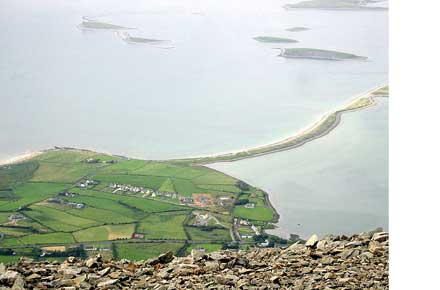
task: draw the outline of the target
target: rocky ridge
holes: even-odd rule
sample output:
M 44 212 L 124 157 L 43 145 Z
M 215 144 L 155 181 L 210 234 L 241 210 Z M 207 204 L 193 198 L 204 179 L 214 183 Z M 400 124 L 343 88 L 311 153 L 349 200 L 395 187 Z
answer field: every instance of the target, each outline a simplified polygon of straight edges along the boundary
M 16 264 L 6 266 L 0 263 L 0 289 L 63 289 L 67 290 L 82 289 L 292 289 L 296 290 L 321 289 L 325 290 L 338 289 L 388 289 L 388 232 L 371 232 L 350 236 L 328 236 L 320 240 L 315 234 L 304 244 L 296 243 L 284 249 L 276 248 L 234 252 L 230 251 L 223 251 L 206 254 L 194 251 L 191 256 L 179 258 L 168 252 L 149 260 L 133 262 L 127 260 L 105 261 L 99 255 L 85 260 L 79 260 L 74 257 L 67 258 L 63 263 L 35 261 L 23 258 Z

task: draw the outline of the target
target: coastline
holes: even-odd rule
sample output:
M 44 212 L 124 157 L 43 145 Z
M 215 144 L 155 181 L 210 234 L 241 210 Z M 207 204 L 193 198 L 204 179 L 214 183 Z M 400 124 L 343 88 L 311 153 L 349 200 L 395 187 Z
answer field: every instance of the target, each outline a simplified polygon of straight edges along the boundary
M 48 150 L 44 150 L 40 151 L 37 151 L 24 153 L 12 158 L 5 160 L 0 160 L 0 166 L 2 166 L 14 164 L 26 161 L 44 153 L 44 152 Z
M 317 121 L 290 136 L 277 141 L 255 147 L 247 148 L 231 152 L 203 156 L 178 159 L 170 159 L 165 161 L 180 163 L 190 163 L 203 165 L 220 162 L 231 162 L 240 160 L 274 153 L 299 147 L 309 142 L 326 135 L 339 125 L 342 114 L 368 108 L 377 104 L 374 98 L 381 97 L 388 97 L 388 84 L 373 88 L 355 97 L 345 105 L 332 111 L 326 113 Z
M 274 153 L 291 149 L 302 146 L 309 142 L 327 135 L 340 124 L 341 118 L 344 113 L 352 112 L 365 109 L 376 105 L 375 97 L 388 97 L 388 85 L 382 85 L 369 90 L 355 97 L 347 103 L 338 109 L 325 113 L 318 121 L 288 137 L 268 144 L 227 153 L 216 154 L 212 155 L 189 158 L 161 160 L 155 160 L 161 162 L 179 163 L 191 166 L 205 166 L 213 163 L 222 162 L 231 162 L 240 160 Z M 49 151 L 54 151 L 73 150 L 94 152 L 98 153 L 98 151 L 78 148 L 53 146 L 54 148 L 33 152 L 25 153 L 5 161 L 0 161 L 0 166 L 8 165 L 23 162 Z M 273 213 L 273 217 L 270 222 L 275 228 L 278 221 L 279 221 L 280 215 L 270 201 L 269 193 L 264 190 L 259 189 L 263 191 L 265 199 L 265 205 L 271 209 Z M 145 159 L 139 158 L 132 158 L 106 153 L 102 153 L 107 155 L 117 156 L 126 159 Z M 217 170 L 208 166 L 211 170 Z
M 231 162 L 240 160 L 274 153 L 295 148 L 326 135 L 339 125 L 342 114 L 368 108 L 372 106 L 376 105 L 375 98 L 380 97 L 388 97 L 388 84 L 378 86 L 356 96 L 346 104 L 336 109 L 323 114 L 320 119 L 291 135 L 280 140 L 257 146 L 244 148 L 237 150 L 206 155 L 174 159 L 154 160 L 157 161 L 179 163 L 187 163 L 195 165 L 202 165 L 220 162 Z M 0 160 L 0 166 L 17 163 L 27 160 L 48 151 L 59 150 L 76 150 L 97 152 L 128 159 L 139 159 L 144 160 L 146 159 L 135 157 L 130 157 L 104 152 L 98 150 L 79 148 L 54 146 L 53 148 L 25 153 L 6 160 Z M 384 90 L 386 92 L 381 94 Z

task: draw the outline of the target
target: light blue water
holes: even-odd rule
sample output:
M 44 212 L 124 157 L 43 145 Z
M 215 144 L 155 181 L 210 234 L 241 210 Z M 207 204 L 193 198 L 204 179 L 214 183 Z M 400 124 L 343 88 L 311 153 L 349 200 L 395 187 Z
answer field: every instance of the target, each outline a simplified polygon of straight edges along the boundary
M 344 114 L 340 125 L 327 136 L 315 140 L 301 147 L 288 151 L 230 163 L 220 163 L 209 165 L 214 168 L 240 178 L 269 192 L 270 200 L 281 216 L 278 226 L 274 233 L 287 237 L 292 233 L 297 233 L 306 238 L 315 232 L 321 236 L 325 234 L 351 234 L 374 229 L 378 227 L 388 228 L 388 100 L 380 100 L 379 105 L 365 110 Z
M 54 145 L 87 148 L 135 157 L 158 159 L 210 154 L 264 144 L 287 136 L 315 120 L 323 113 L 343 103 L 350 97 L 387 81 L 387 12 L 319 11 L 314 10 L 286 11 L 281 7 L 286 1 L 264 1 L 260 0 L 141 1 L 1 0 L 0 5 L 0 96 L 2 111 L 0 115 L 0 161 L 24 152 L 47 148 Z M 256 42 L 251 38 L 259 35 L 269 35 L 294 38 L 301 42 L 284 47 L 309 47 L 339 50 L 371 57 L 369 62 L 334 62 L 307 60 L 289 60 L 277 57 L 278 51 L 271 48 L 281 46 Z M 115 24 L 139 28 L 130 32 L 134 36 L 172 40 L 173 49 L 160 49 L 142 45 L 129 45 L 110 31 L 81 31 L 76 26 L 84 15 Z M 313 30 L 297 33 L 284 31 L 290 26 L 307 26 Z

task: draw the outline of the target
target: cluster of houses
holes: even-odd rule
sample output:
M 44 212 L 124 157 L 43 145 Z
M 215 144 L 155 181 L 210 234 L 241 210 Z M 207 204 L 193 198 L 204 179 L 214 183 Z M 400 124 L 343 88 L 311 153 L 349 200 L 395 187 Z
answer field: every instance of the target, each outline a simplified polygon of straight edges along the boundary
M 60 205 L 72 207 L 78 209 L 82 209 L 86 206 L 82 203 L 78 203 L 74 202 L 66 201 L 62 199 L 58 198 L 54 197 L 56 198 L 50 198 L 46 200 L 47 202 L 52 203 L 60 204 Z
M 27 218 L 23 215 L 19 213 L 15 214 L 13 214 L 8 217 L 8 220 L 11 222 L 15 222 L 26 219 Z
M 71 192 L 65 191 L 64 191 L 57 193 L 58 196 L 65 197 L 74 197 L 80 194 L 78 193 Z
M 208 226 L 209 218 L 210 220 L 210 215 L 209 213 L 201 214 L 195 213 L 196 215 L 196 217 L 193 225 L 199 227 Z
M 99 182 L 91 179 L 86 179 L 79 181 L 76 186 L 82 189 L 86 189 L 94 186 L 98 184 L 99 184 Z
M 104 247 L 90 246 L 85 246 L 84 249 L 86 251 L 111 251 L 111 249 L 109 248 Z
M 99 163 L 112 164 L 116 163 L 116 160 L 111 160 L 105 161 L 104 159 L 104 161 L 97 158 L 89 158 L 85 160 L 86 163 L 93 164 Z
M 247 203 L 243 206 L 246 208 L 250 209 L 254 209 L 255 207 L 255 203 Z
M 260 229 L 259 231 L 258 227 L 253 224 L 251 224 L 248 220 L 242 219 L 239 220 L 237 219 L 236 218 L 234 222 L 240 226 L 250 226 L 250 227 L 254 232 L 257 236 L 261 234 Z M 240 238 L 245 239 L 251 238 L 255 235 L 249 234 L 244 234 L 240 236 L 242 237 Z
M 115 190 L 111 193 L 116 193 L 120 191 L 123 192 L 130 192 L 135 194 L 139 193 L 149 195 L 153 193 L 153 191 L 152 190 L 143 188 L 144 187 L 130 185 L 126 184 L 110 183 L 110 188 L 114 189 Z
M 164 198 L 177 199 L 183 204 L 193 204 L 194 202 L 193 198 L 191 197 L 180 196 L 178 193 L 170 192 L 165 192 L 148 189 L 143 187 L 126 184 L 110 183 L 110 188 L 112 188 L 114 194 L 118 193 L 119 191 L 124 192 L 130 192 L 134 194 L 143 194 L 143 197 L 151 196 L 152 197 L 160 197 Z

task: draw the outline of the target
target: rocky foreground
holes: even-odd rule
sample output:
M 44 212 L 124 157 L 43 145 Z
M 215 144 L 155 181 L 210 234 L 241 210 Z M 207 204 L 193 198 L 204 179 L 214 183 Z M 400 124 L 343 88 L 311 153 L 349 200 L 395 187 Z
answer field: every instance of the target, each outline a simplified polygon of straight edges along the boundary
M 0 289 L 154 289 L 326 289 L 388 289 L 388 232 L 370 232 L 349 237 L 341 236 L 330 236 L 320 240 L 314 235 L 304 244 L 295 244 L 285 249 L 257 249 L 245 252 L 224 251 L 208 254 L 195 252 L 189 257 L 177 258 L 170 252 L 163 254 L 156 258 L 137 262 L 131 262 L 127 260 L 113 261 L 105 261 L 99 256 L 82 261 L 70 256 L 64 263 L 50 262 L 34 262 L 23 258 L 18 264 L 5 267 L 0 263 Z

